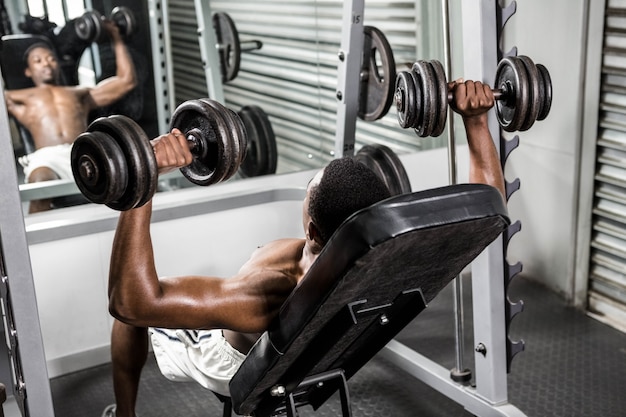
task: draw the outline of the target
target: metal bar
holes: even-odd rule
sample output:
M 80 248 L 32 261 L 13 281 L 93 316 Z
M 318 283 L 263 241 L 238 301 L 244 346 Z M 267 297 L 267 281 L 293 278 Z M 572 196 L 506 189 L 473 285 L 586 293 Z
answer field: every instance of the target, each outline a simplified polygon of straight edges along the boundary
M 391 340 L 378 354 L 383 358 L 391 362 L 410 375 L 418 379 L 447 397 L 461 405 L 472 414 L 477 416 L 502 417 L 521 417 L 526 416 L 523 412 L 509 403 L 503 402 L 498 403 L 480 396 L 473 387 L 453 383 L 449 377 L 449 371 L 435 362 L 412 350 L 396 340 Z
M 344 2 L 343 12 L 341 48 L 339 54 L 337 100 L 338 100 L 337 115 L 337 124 L 335 146 L 335 157 L 350 156 L 354 154 L 354 148 L 359 95 L 360 73 L 364 37 L 363 32 L 364 0 L 354 0 Z
M 471 377 L 471 372 L 465 368 L 464 361 L 464 318 L 463 295 L 463 285 L 461 277 L 457 276 L 453 281 L 453 306 L 455 322 L 455 368 L 451 370 L 451 377 L 454 381 L 466 383 L 470 381 Z M 450 33 L 450 21 L 448 0 L 442 0 L 442 21 L 444 64 L 447 80 L 451 80 L 451 56 Z M 454 128 L 454 119 L 453 112 L 449 111 L 447 115 L 448 157 L 448 166 L 449 182 L 452 186 L 457 183 L 457 167 Z
M 169 26 L 169 18 L 167 0 L 149 0 L 148 4 L 150 24 L 150 33 L 152 53 L 152 63 L 153 67 L 155 95 L 157 114 L 158 132 L 167 132 L 169 129 L 169 122 L 174 104 L 172 66 Z
M 507 402 L 507 384 L 505 304 L 503 240 L 500 236 L 476 258 L 472 265 L 472 283 L 474 327 L 474 343 L 484 345 L 486 349 L 483 353 L 475 352 L 475 377 L 477 394 L 495 404 Z M 497 2 L 493 0 L 468 0 L 462 2 L 464 51 L 464 73 L 467 78 L 490 83 L 494 79 L 498 60 L 497 17 L 496 12 Z M 489 128 L 498 152 L 500 133 L 498 124 L 492 109 L 489 119 Z
M 18 395 L 24 393 L 24 403 L 23 412 L 25 416 L 30 415 L 40 417 L 54 416 L 54 413 L 44 351 L 29 253 L 19 192 L 7 112 L 6 103 L 1 99 L 0 108 L 0 193 L 3 197 L 3 201 L 0 205 L 0 231 L 3 244 L 2 254 L 7 282 L 11 288 L 11 300 L 3 300 L 6 308 L 11 308 L 16 332 L 12 335 L 20 340 L 15 350 L 21 359 L 21 373 L 23 377 L 23 383 L 18 382 L 13 388 L 17 399 Z M 0 80 L 0 87 L 5 87 Z
M 206 80 L 209 97 L 221 103 L 225 103 L 220 66 L 220 60 L 217 48 L 217 41 L 215 31 L 213 30 L 211 8 L 209 2 L 200 0 L 194 0 L 195 7 L 198 20 L 198 37 Z

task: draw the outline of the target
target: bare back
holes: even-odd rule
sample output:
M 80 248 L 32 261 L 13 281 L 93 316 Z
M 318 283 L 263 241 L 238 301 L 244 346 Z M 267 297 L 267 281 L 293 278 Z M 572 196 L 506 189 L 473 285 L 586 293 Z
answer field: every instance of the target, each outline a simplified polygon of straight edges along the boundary
M 84 87 L 76 87 L 44 85 L 20 90 L 5 91 L 9 113 L 15 117 L 32 135 L 37 149 L 47 146 L 69 143 L 73 143 L 77 136 L 87 128 L 87 119 L 89 112 L 92 108 L 89 89 Z

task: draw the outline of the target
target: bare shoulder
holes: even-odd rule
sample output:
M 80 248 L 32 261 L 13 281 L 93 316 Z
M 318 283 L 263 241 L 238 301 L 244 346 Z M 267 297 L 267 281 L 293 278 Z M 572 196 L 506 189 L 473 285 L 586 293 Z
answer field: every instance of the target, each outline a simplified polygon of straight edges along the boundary
M 249 260 L 242 267 L 241 272 L 248 271 L 252 269 L 257 270 L 273 270 L 292 275 L 294 270 L 298 268 L 301 259 L 304 246 L 304 239 L 283 239 L 272 241 L 258 248 L 252 254 Z

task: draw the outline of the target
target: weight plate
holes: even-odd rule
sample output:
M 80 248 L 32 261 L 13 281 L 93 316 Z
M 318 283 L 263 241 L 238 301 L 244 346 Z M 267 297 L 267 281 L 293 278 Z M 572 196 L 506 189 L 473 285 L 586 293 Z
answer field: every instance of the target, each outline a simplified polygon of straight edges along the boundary
M 511 132 L 519 130 L 527 115 L 529 103 L 528 78 L 523 63 L 514 57 L 505 57 L 499 63 L 496 71 L 495 82 L 495 88 L 502 90 L 504 96 L 495 102 L 497 120 L 505 131 Z
M 414 121 L 412 125 L 413 128 L 423 123 L 424 112 L 424 94 L 423 89 L 419 87 L 421 84 L 421 79 L 416 72 L 411 69 L 409 73 L 411 77 L 414 88 L 414 97 L 415 95 L 414 104 Z
M 447 119 L 448 101 L 448 86 L 445 71 L 441 62 L 434 60 L 429 61 L 432 71 L 435 76 L 435 80 L 436 92 L 439 94 L 433 94 L 437 104 L 436 109 L 437 108 L 434 126 L 430 136 L 437 137 L 441 135 L 444 131 Z
M 120 115 L 111 115 L 109 119 L 123 126 L 126 131 L 129 132 L 129 137 L 137 138 L 139 146 L 138 148 L 140 153 L 142 170 L 139 172 L 138 181 L 140 185 L 138 189 L 142 191 L 139 199 L 134 207 L 140 207 L 147 203 L 155 194 L 158 186 L 158 168 L 154 151 L 149 139 L 141 127 L 129 117 Z
M 223 181 L 228 179 L 236 173 L 245 155 L 247 146 L 247 140 L 245 128 L 242 121 L 235 112 L 216 101 L 208 99 L 200 99 L 214 110 L 218 123 L 224 122 L 229 135 L 222 137 L 225 153 L 222 159 L 225 166 Z
M 198 185 L 210 185 L 221 181 L 229 167 L 222 159 L 225 151 L 223 138 L 229 134 L 226 124 L 207 103 L 201 100 L 188 100 L 176 108 L 170 123 L 170 129 L 177 128 L 188 137 L 195 137 L 198 141 L 196 148 L 192 150 L 193 160 L 191 164 L 180 169 L 183 175 L 191 182 Z
M 136 23 L 134 15 L 131 10 L 127 7 L 123 6 L 117 6 L 112 10 L 110 19 L 114 22 L 119 29 L 121 35 L 126 37 L 132 35 L 135 31 L 136 27 Z
M 94 10 L 85 12 L 82 16 L 78 17 L 75 22 L 75 31 L 78 38 L 89 43 L 96 41 L 97 42 L 101 41 L 104 38 L 102 28 L 102 17 L 100 13 Z
M 218 12 L 213 15 L 213 24 L 216 34 L 220 58 L 220 62 L 222 73 L 222 81 L 225 83 L 232 80 L 237 76 L 240 66 L 241 53 L 239 36 L 234 22 L 227 13 L 222 12 Z
M 437 104 L 437 98 L 434 73 L 427 61 L 416 61 L 413 65 L 412 70 L 416 77 L 417 82 L 416 85 L 417 96 L 422 95 L 421 104 L 421 108 L 418 101 L 417 111 L 418 115 L 415 128 L 416 133 L 421 137 L 426 137 L 431 135 L 435 123 Z
M 536 120 L 543 120 L 547 117 L 549 113 L 551 108 L 552 96 L 552 87 L 551 78 L 549 73 L 546 67 L 541 64 L 536 65 L 541 80 L 540 84 L 542 87 L 543 93 L 541 96 L 541 104 L 539 114 Z
M 364 145 L 354 157 L 358 161 L 362 163 L 372 170 L 386 185 L 389 190 L 391 195 L 396 195 L 410 192 L 411 188 L 408 176 L 400 160 L 394 152 L 386 146 L 381 144 Z
M 407 128 L 411 127 L 415 124 L 416 114 L 416 91 L 412 76 L 409 71 L 402 71 L 397 74 L 395 91 L 396 111 L 399 125 L 403 128 Z
M 252 105 L 253 106 L 247 106 L 252 110 L 252 114 L 256 116 L 256 121 L 261 124 L 263 135 L 268 145 L 268 151 L 267 155 L 268 165 L 264 175 L 273 174 L 276 172 L 278 159 L 278 152 L 276 138 L 275 134 L 268 116 L 261 107 Z
M 78 136 L 72 147 L 71 156 L 71 165 L 74 178 L 79 189 L 86 198 L 93 203 L 102 204 L 119 199 L 123 194 L 127 186 L 128 174 L 123 152 L 115 140 L 101 132 L 85 132 Z
M 395 62 L 392 49 L 383 32 L 373 26 L 364 26 L 364 39 L 361 74 L 358 115 L 362 120 L 373 121 L 380 119 L 387 114 L 391 106 L 394 95 L 396 76 Z
M 528 56 L 518 56 L 518 58 L 523 64 L 527 73 L 529 92 L 529 103 L 526 117 L 519 130 L 525 131 L 531 128 L 537 118 L 540 110 L 540 83 L 542 83 L 535 64 Z
M 277 157 L 277 148 L 275 136 L 270 122 L 267 115 L 260 106 L 252 105 L 242 107 L 239 114 L 244 123 L 248 134 L 249 146 L 247 154 L 240 167 L 239 172 L 245 177 L 251 177 L 276 173 Z
M 154 154 L 148 138 L 135 122 L 125 116 L 118 115 L 107 117 L 102 117 L 97 119 L 89 125 L 87 132 L 103 132 L 116 141 L 123 152 L 127 167 L 127 186 L 123 195 L 119 198 L 105 203 L 111 209 L 123 211 L 137 207 L 139 202 L 143 199 L 151 183 L 157 177 L 156 162 L 152 163 L 146 161 L 146 155 L 150 155 L 154 161 Z M 155 178 L 147 178 L 152 175 Z

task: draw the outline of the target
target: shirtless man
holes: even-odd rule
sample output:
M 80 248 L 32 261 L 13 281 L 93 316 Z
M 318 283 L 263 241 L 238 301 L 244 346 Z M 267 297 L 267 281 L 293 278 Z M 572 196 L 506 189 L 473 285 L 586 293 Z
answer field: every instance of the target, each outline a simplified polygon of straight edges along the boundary
M 104 416 L 130 417 L 134 415 L 141 370 L 146 360 L 150 338 L 160 368 L 166 377 L 177 380 L 194 380 L 218 393 L 229 396 L 228 382 L 261 332 L 265 331 L 294 287 L 305 275 L 336 228 L 352 213 L 390 195 L 381 181 L 363 165 L 349 158 L 341 158 L 333 161 L 315 176 L 308 185 L 303 205 L 304 239 L 284 239 L 272 242 L 258 249 L 236 275 L 228 279 L 203 276 L 191 276 L 160 278 L 156 272 L 150 235 L 151 202 L 142 207 L 121 213 L 113 245 L 109 282 L 109 310 L 115 318 L 111 341 L 114 389 L 117 404 L 106 408 Z M 504 196 L 504 183 L 500 160 L 487 125 L 487 111 L 495 103 L 490 88 L 479 82 L 466 81 L 450 84 L 455 94 L 454 109 L 462 115 L 470 149 L 470 182 L 494 185 Z M 160 173 L 191 163 L 191 157 L 185 138 L 177 129 L 161 137 L 154 146 Z M 203 329 L 199 330 L 174 330 L 170 329 Z
M 96 108 L 108 105 L 120 99 L 135 87 L 136 79 L 134 65 L 117 27 L 106 19 L 103 24 L 110 35 L 116 61 L 116 74 L 102 81 L 93 87 L 60 86 L 60 69 L 56 54 L 44 43 L 38 43 L 32 46 L 25 52 L 26 64 L 25 75 L 33 80 L 34 87 L 24 89 L 5 91 L 5 96 L 8 112 L 29 131 L 33 138 L 36 151 L 24 157 L 20 162 L 24 166 L 25 182 L 37 182 L 58 179 L 73 179 L 70 162 L 71 145 L 79 134 L 86 130 L 89 112 Z M 33 213 L 50 209 L 51 199 L 31 201 L 29 212 Z

